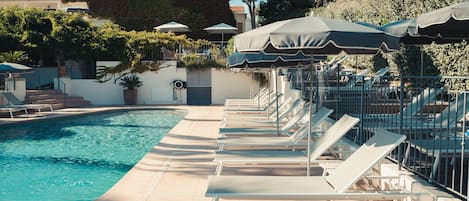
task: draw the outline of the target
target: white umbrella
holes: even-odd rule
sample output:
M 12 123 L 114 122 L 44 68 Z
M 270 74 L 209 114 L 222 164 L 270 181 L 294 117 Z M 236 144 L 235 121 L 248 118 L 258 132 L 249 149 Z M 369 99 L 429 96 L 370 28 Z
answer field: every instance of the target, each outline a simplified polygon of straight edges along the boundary
M 160 25 L 156 27 L 154 27 L 154 29 L 162 32 L 166 32 L 181 33 L 190 32 L 190 30 L 188 26 L 174 21 L 172 21 L 165 24 Z
M 221 40 L 222 45 L 224 41 L 224 34 L 237 34 L 238 29 L 237 28 L 224 23 L 219 23 L 219 24 L 208 27 L 203 30 L 207 31 L 210 34 L 221 34 L 222 37 Z
M 26 72 L 32 70 L 32 68 L 26 66 L 21 64 L 14 63 L 2 62 L 4 63 L 0 63 L 0 73 L 19 73 Z

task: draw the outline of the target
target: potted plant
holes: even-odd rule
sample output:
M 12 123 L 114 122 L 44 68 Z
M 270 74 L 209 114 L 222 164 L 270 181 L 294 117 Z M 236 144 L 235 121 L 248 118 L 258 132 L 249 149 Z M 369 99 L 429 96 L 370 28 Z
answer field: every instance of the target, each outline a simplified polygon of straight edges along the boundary
M 127 76 L 120 79 L 121 82 L 118 84 L 123 87 L 124 87 L 124 92 L 123 90 L 124 96 L 124 103 L 127 105 L 135 105 L 137 102 L 137 88 L 143 85 L 142 81 L 135 75 L 129 75 L 131 76 Z

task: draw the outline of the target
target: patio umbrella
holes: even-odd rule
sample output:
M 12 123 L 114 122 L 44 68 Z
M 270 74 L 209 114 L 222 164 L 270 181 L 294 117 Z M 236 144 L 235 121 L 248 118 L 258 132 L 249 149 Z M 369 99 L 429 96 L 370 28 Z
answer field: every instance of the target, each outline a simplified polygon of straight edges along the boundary
M 262 51 L 270 53 L 283 53 L 294 54 L 300 50 L 307 54 L 324 55 L 337 54 L 343 51 L 349 54 L 374 54 L 378 51 L 388 52 L 399 49 L 399 39 L 379 30 L 366 26 L 339 20 L 326 19 L 310 16 L 276 22 L 236 36 L 234 40 L 235 50 L 242 52 L 257 52 Z
M 234 41 L 235 50 L 242 52 L 259 52 L 294 53 L 301 51 L 307 54 L 321 54 L 325 55 L 336 54 L 343 52 L 350 54 L 375 54 L 380 51 L 385 53 L 399 50 L 399 38 L 379 30 L 366 26 L 339 20 L 326 19 L 310 16 L 276 22 L 239 35 L 235 36 Z M 307 174 L 309 177 L 310 165 L 310 150 L 312 129 L 310 124 L 308 139 L 308 151 Z M 315 71 L 313 65 L 311 65 L 311 72 Z M 310 100 L 312 103 L 312 91 L 310 94 Z M 311 91 L 313 87 L 313 83 L 311 80 Z M 313 111 L 312 104 L 309 112 Z
M 417 33 L 421 35 L 438 36 L 444 38 L 469 38 L 469 2 L 464 2 L 452 5 L 435 10 L 421 15 L 416 18 L 417 29 Z
M 0 73 L 22 73 L 27 72 L 33 69 L 31 68 L 21 64 L 14 63 L 2 62 L 4 63 L 0 63 Z
M 278 66 L 290 66 L 300 64 L 298 63 L 305 64 L 309 64 L 311 60 L 311 57 L 304 54 L 304 53 L 300 52 L 296 55 L 266 54 L 262 52 L 256 53 L 252 53 L 244 54 L 238 52 L 228 57 L 227 62 L 228 67 L 233 68 L 238 68 L 253 67 L 257 68 L 262 67 L 269 67 L 273 65 Z
M 160 25 L 156 27 L 154 27 L 154 29 L 162 32 L 166 32 L 181 33 L 190 32 L 190 30 L 188 26 L 174 21 L 172 21 L 165 24 Z
M 396 36 L 400 38 L 400 42 L 405 45 L 416 45 L 420 46 L 434 43 L 438 44 L 457 43 L 462 41 L 462 39 L 443 38 L 440 36 L 433 36 L 421 35 L 417 34 L 417 28 L 416 19 L 405 19 L 389 23 L 378 28 L 378 29 L 386 32 Z M 420 54 L 421 62 L 421 77 L 423 74 L 423 53 L 421 50 Z M 370 26 L 376 26 L 375 24 Z
M 298 65 L 305 65 L 311 63 L 311 57 L 304 54 L 300 52 L 295 55 L 267 54 L 262 52 L 256 53 L 248 53 L 246 54 L 237 52 L 227 58 L 227 65 L 233 70 L 247 69 L 253 71 L 263 71 L 263 70 L 275 68 L 275 72 L 277 72 L 277 67 L 295 67 Z M 278 109 L 279 105 L 277 96 L 276 102 L 277 116 L 276 120 L 277 134 L 280 135 L 279 128 L 280 130 L 279 122 L 279 118 Z M 277 94 L 278 89 L 277 80 L 275 80 L 274 90 Z M 259 105 L 259 99 L 258 102 Z
M 389 23 L 378 28 L 381 30 L 399 37 L 400 38 L 400 42 L 406 45 L 422 45 L 435 43 L 438 44 L 455 43 L 463 41 L 460 39 L 442 38 L 441 36 L 437 36 L 419 35 L 417 32 L 417 25 L 415 19 L 405 19 Z
M 220 24 L 214 25 L 203 29 L 206 31 L 210 34 L 221 34 L 221 43 L 223 46 L 224 40 L 224 34 L 237 34 L 238 29 L 237 28 L 224 23 L 218 23 Z

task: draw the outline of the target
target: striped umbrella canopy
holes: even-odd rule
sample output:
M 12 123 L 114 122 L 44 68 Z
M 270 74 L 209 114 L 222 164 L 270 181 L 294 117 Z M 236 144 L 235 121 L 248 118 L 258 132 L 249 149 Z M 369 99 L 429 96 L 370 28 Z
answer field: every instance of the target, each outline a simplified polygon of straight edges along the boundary
M 399 50 L 399 38 L 387 33 L 374 28 L 358 24 L 339 20 L 327 19 L 310 16 L 275 22 L 270 24 L 236 36 L 234 38 L 234 45 L 236 50 L 240 52 L 259 52 L 296 54 L 298 51 L 302 51 L 306 54 L 325 55 L 338 54 L 342 52 L 349 54 L 374 54 L 380 51 L 385 53 Z
M 417 16 L 416 20 L 417 30 L 417 34 L 445 38 L 462 38 L 464 39 L 469 38 L 469 2 L 466 1 L 461 3 L 455 4 L 432 11 L 421 15 Z
M 462 41 L 462 39 L 441 38 L 441 36 L 437 36 L 419 35 L 417 32 L 417 28 L 416 19 L 405 19 L 389 23 L 378 28 L 379 29 L 399 37 L 401 43 L 408 45 L 422 45 L 435 43 L 438 44 L 456 43 Z
M 227 58 L 227 66 L 231 68 L 268 68 L 272 66 L 285 67 L 294 66 L 298 64 L 309 64 L 311 61 L 311 56 L 308 56 L 301 52 L 295 55 L 270 54 L 267 54 L 262 52 L 256 53 L 241 53 L 237 52 Z M 320 57 L 324 60 L 326 58 Z M 318 57 L 314 59 L 319 59 Z

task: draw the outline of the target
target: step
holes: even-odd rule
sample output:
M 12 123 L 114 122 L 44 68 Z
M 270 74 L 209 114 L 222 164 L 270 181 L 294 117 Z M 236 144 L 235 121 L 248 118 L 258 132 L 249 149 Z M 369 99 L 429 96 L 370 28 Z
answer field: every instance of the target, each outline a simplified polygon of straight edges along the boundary
M 35 95 L 50 94 L 61 94 L 63 93 L 59 90 L 27 90 L 26 93 L 28 95 Z
M 60 94 L 42 94 L 40 95 L 26 96 L 25 99 L 26 102 L 33 102 L 38 100 L 51 99 L 60 99 L 64 97 L 64 95 Z
M 52 105 L 54 109 L 59 109 L 73 107 L 79 107 L 90 106 L 91 104 L 92 103 L 86 100 L 82 97 L 74 96 L 68 96 L 67 94 L 63 94 L 60 90 L 27 90 L 25 101 L 26 102 L 33 104 L 50 104 Z

